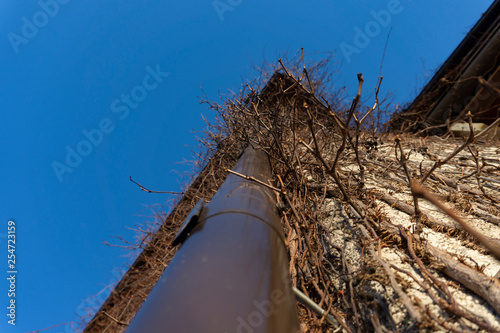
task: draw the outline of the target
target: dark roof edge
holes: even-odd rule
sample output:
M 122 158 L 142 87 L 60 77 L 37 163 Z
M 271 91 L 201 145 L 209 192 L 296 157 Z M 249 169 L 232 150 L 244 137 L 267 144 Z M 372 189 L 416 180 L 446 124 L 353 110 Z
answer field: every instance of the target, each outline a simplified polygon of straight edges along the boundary
M 439 80 L 447 74 L 451 70 L 461 63 L 463 58 L 466 57 L 472 48 L 481 41 L 481 36 L 491 28 L 500 15 L 500 0 L 495 0 L 470 31 L 439 69 L 425 86 L 416 98 L 412 102 L 408 109 L 412 109 L 428 92 L 433 90 L 434 87 L 438 86 Z

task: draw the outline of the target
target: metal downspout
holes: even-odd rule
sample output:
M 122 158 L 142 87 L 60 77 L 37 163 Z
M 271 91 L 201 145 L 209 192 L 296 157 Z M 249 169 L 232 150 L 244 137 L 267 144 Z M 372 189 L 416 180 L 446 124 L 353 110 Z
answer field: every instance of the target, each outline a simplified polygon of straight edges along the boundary
M 127 333 L 152 332 L 221 333 L 298 332 L 298 323 L 295 300 L 288 275 L 288 258 L 276 205 L 276 196 L 271 189 L 252 181 L 230 174 L 210 203 L 195 209 L 178 239 L 183 240 L 182 245 L 132 322 Z M 247 148 L 233 170 L 266 182 L 272 178 L 267 156 L 263 151 Z

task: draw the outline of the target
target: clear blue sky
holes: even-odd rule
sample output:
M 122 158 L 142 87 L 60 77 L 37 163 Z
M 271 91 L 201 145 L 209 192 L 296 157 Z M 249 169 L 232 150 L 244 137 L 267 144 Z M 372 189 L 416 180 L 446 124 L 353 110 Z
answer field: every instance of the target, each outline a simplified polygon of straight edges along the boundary
M 131 261 L 123 250 L 103 245 L 103 240 L 119 243 L 110 237 L 117 234 L 131 241 L 135 233 L 127 229 L 146 219 L 145 206 L 169 201 L 169 195 L 144 193 L 128 180 L 129 175 L 154 190 L 180 190 L 181 174 L 191 169 L 175 163 L 191 158 L 192 146 L 196 146 L 194 132 L 204 128 L 201 113 L 210 119 L 214 116 L 199 103 L 200 87 L 213 99 L 217 99 L 219 90 L 225 93 L 253 75 L 252 66 L 276 61 L 278 56 L 289 49 L 292 54 L 304 46 L 306 55 L 334 52 L 342 64 L 339 82 L 355 93 L 356 73 L 363 72 L 367 90 L 373 90 L 387 34 L 393 28 L 384 64 L 382 91 L 395 91 L 396 102 L 409 102 L 437 68 L 450 54 L 493 0 L 458 1 L 364 0 L 342 1 L 266 1 L 234 0 L 182 2 L 140 1 L 100 1 L 52 0 L 30 1 L 2 0 L 0 4 L 0 271 L 0 332 L 27 332 L 77 320 L 85 299 L 97 294 L 116 279 L 113 269 L 122 267 Z M 10 218 L 16 221 L 16 326 L 8 325 L 7 238 L 7 224 Z M 357 31 L 367 30 L 369 40 L 356 40 Z M 46 332 L 72 332 L 69 326 L 63 325 Z M 347 57 L 341 49 L 356 47 Z M 391 17 L 372 15 L 383 10 Z

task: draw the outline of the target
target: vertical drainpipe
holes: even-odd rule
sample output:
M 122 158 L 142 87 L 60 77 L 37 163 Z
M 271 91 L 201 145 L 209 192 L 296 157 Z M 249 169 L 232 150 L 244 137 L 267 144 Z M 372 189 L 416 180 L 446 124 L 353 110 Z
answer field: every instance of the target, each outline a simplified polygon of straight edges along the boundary
M 214 333 L 289 333 L 298 331 L 296 304 L 292 291 L 288 273 L 288 258 L 281 225 L 276 206 L 276 196 L 271 189 L 252 181 L 230 174 L 217 193 L 208 204 L 199 203 L 188 218 L 185 225 L 174 242 L 182 245 L 132 322 L 127 333 L 159 332 Z M 267 155 L 261 150 L 247 148 L 239 160 L 234 170 L 267 183 L 272 176 Z

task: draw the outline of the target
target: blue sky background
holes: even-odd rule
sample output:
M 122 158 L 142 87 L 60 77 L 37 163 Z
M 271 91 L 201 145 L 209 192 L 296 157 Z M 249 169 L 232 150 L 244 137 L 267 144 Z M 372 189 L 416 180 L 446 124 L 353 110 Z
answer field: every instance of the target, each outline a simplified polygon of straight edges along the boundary
M 95 304 L 87 300 L 117 280 L 121 270 L 130 260 L 123 250 L 103 245 L 103 240 L 119 243 L 111 237 L 118 235 L 132 241 L 135 233 L 127 229 L 147 219 L 149 205 L 166 203 L 172 196 L 142 192 L 128 180 L 129 175 L 152 189 L 178 191 L 183 180 L 182 175 L 192 167 L 176 163 L 189 158 L 196 143 L 194 132 L 204 129 L 201 113 L 211 120 L 213 114 L 198 103 L 202 88 L 210 98 L 217 100 L 219 91 L 226 93 L 254 75 L 253 65 L 276 61 L 286 50 L 293 54 L 303 46 L 307 57 L 334 51 L 342 65 L 338 82 L 355 95 L 357 81 L 355 73 L 362 72 L 365 78 L 365 92 L 373 91 L 387 34 L 392 29 L 384 64 L 382 95 L 388 90 L 395 92 L 395 102 L 409 102 L 438 67 L 446 59 L 492 2 L 484 0 L 465 1 L 461 0 L 421 1 L 402 0 L 302 1 L 278 1 L 222 0 L 216 3 L 228 10 L 219 15 L 212 1 L 99 1 L 53 0 L 29 1 L 1 0 L 0 8 L 0 277 L 0 332 L 28 332 L 78 320 L 84 306 Z M 16 289 L 17 318 L 15 328 L 7 323 L 8 290 L 6 232 L 9 219 L 16 221 L 17 284 Z M 376 28 L 371 11 L 388 10 L 388 5 L 398 9 L 387 25 L 373 31 L 369 44 L 347 59 L 341 50 L 342 42 L 355 46 L 355 29 Z M 79 149 L 88 153 L 71 172 L 56 176 L 52 162 L 65 163 L 68 148 Z M 97 145 L 85 146 L 83 132 L 99 128 L 103 124 L 108 133 L 95 137 Z M 140 102 L 128 106 L 119 99 L 134 92 Z M 61 325 L 45 332 L 72 332 L 70 325 Z M 157 84 L 149 72 L 158 68 L 163 73 Z M 51 4 L 52 16 L 41 13 L 42 4 Z M 22 27 L 35 21 L 38 31 L 31 30 Z M 151 90 L 144 89 L 144 82 Z

